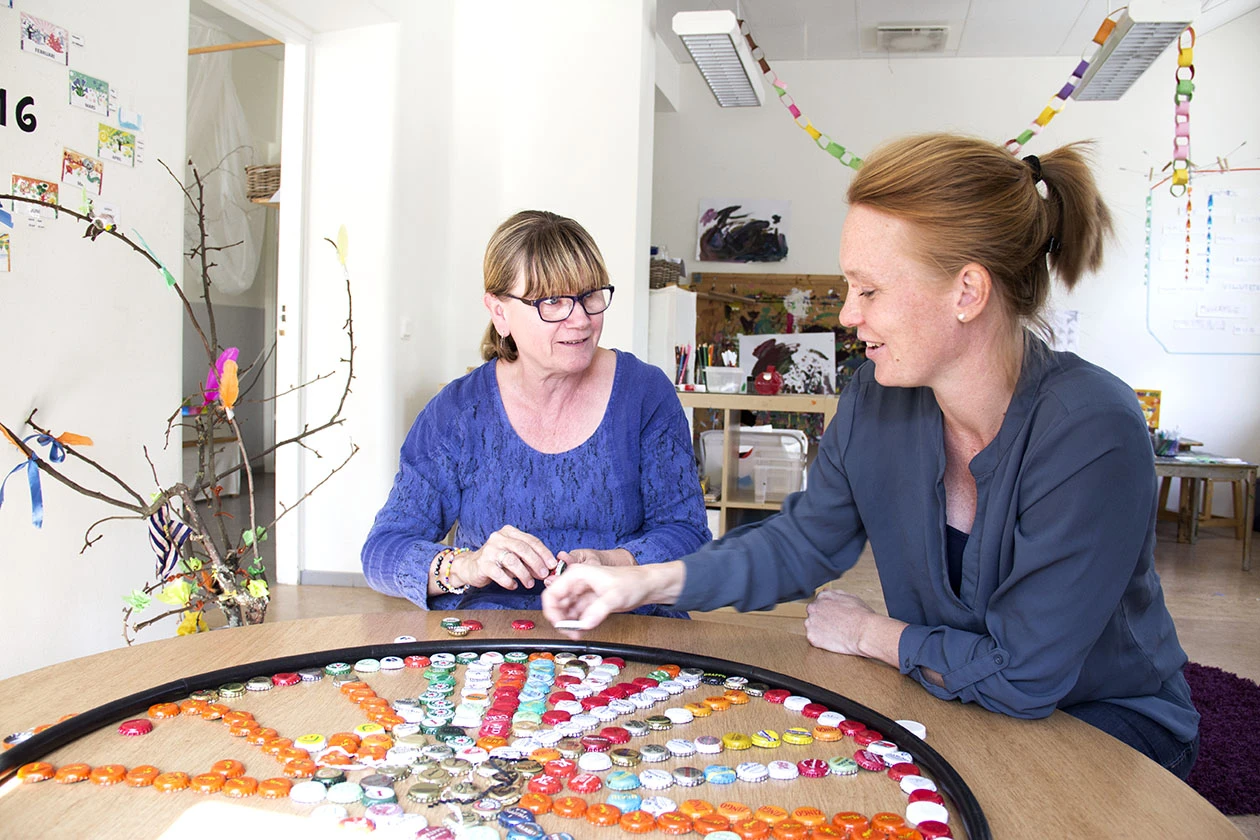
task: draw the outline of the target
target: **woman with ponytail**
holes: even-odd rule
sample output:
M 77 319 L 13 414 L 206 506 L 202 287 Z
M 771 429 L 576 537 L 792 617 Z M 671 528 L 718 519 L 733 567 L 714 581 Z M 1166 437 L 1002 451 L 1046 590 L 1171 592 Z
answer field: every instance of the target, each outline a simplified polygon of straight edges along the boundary
M 1185 779 L 1198 752 L 1198 720 L 1182 670 L 1187 660 L 1166 607 L 1153 559 L 1157 498 L 1152 448 L 1134 391 L 1106 370 L 1047 346 L 1044 311 L 1053 275 L 1069 289 L 1099 268 L 1112 223 L 1080 144 L 1021 159 L 986 141 L 938 133 L 895 141 L 872 153 L 851 182 L 839 258 L 850 288 L 839 320 L 865 342 L 868 359 L 845 390 L 803 492 L 789 498 L 778 516 L 736 531 L 680 561 L 633 571 L 581 569 L 566 575 L 543 597 L 547 617 L 595 626 L 608 613 L 650 602 L 703 611 L 728 604 L 749 611 L 808 596 L 853 566 L 869 540 L 879 572 L 888 615 L 879 615 L 854 595 L 828 588 L 811 603 L 804 629 L 816 647 L 889 663 L 940 699 L 966 701 L 1015 718 L 1040 718 L 1062 709 L 1127 743 Z

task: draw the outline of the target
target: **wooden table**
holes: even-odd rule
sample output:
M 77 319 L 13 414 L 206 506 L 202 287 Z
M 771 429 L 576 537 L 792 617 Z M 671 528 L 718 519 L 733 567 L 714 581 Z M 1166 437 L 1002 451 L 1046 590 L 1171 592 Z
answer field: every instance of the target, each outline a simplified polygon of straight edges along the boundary
M 1242 462 L 1218 462 L 1179 459 L 1174 457 L 1156 457 L 1156 475 L 1162 478 L 1180 478 L 1181 484 L 1178 517 L 1178 542 L 1196 543 L 1198 538 L 1199 512 L 1202 496 L 1202 482 L 1206 480 L 1244 482 L 1243 509 L 1240 513 L 1243 519 L 1242 568 L 1245 572 L 1251 569 L 1252 524 L 1255 514 L 1255 488 L 1260 465 Z M 1198 453 L 1197 458 L 1215 458 L 1208 453 Z
M 1241 837 L 1230 822 L 1187 786 L 1143 756 L 1089 726 L 1058 712 L 1043 721 L 1015 720 L 968 705 L 939 701 L 889 667 L 812 648 L 803 637 L 769 630 L 697 621 L 615 616 L 587 639 L 682 651 L 745 663 L 810 682 L 844 695 L 892 719 L 914 719 L 927 726 L 927 742 L 953 766 L 979 800 L 995 838 L 1147 838 L 1188 831 L 1199 837 Z M 169 681 L 263 659 L 366 644 L 387 644 L 400 635 L 450 642 L 434 614 L 393 612 L 274 623 L 148 643 L 55 665 L 0 682 L 0 733 L 19 731 Z M 65 786 L 50 782 L 19 787 L 12 778 L 0 790 L 0 837 L 156 837 L 176 823 L 196 837 L 229 837 L 237 828 L 223 821 L 247 820 L 245 836 L 258 836 L 267 820 L 286 820 L 277 836 L 311 836 L 312 821 L 293 822 L 299 807 L 286 801 L 237 800 L 191 793 L 161 794 L 151 789 L 97 788 L 88 783 Z M 144 738 L 122 738 L 111 725 L 54 752 L 46 759 L 57 766 L 83 756 L 91 739 L 104 739 L 116 761 L 181 767 L 206 746 L 189 738 L 176 755 L 154 756 L 155 746 L 141 747 Z M 508 638 L 504 651 L 557 637 L 539 614 L 478 612 L 486 627 L 468 639 Z M 578 820 L 570 830 L 578 837 L 624 837 L 619 829 L 594 829 Z M 537 630 L 524 634 L 510 629 L 509 621 L 524 614 L 538 622 Z M 312 726 L 309 709 L 287 722 L 294 727 Z M 231 740 L 217 732 L 196 740 L 219 743 Z M 715 799 L 717 788 L 700 787 L 693 794 Z M 195 719 L 171 725 L 221 726 Z M 273 690 L 277 703 L 292 688 Z

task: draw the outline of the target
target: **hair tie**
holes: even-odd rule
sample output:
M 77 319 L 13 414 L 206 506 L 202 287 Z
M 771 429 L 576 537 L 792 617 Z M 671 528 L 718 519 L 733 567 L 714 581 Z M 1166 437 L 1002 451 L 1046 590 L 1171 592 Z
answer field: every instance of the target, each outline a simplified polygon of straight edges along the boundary
M 1022 160 L 1030 166 L 1033 172 L 1034 184 L 1042 180 L 1042 174 L 1041 163 L 1039 159 L 1036 155 L 1027 155 Z

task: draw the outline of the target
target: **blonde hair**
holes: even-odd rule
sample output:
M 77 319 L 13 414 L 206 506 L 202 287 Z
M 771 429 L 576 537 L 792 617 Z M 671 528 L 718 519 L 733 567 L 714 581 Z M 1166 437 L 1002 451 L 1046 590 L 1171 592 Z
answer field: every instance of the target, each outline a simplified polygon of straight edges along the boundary
M 483 263 L 484 291 L 496 296 L 511 292 L 519 276 L 524 275 L 525 289 L 521 296 L 532 299 L 562 294 L 577 294 L 609 284 L 609 276 L 600 251 L 589 233 L 577 221 L 546 211 L 527 210 L 516 213 L 497 228 L 488 243 Z M 483 360 L 498 358 L 511 363 L 519 356 L 516 345 L 511 336 L 501 336 L 491 321 L 482 340 L 481 349 Z
M 910 223 L 915 228 L 916 258 L 952 277 L 968 263 L 977 263 L 989 270 L 1000 303 L 1015 322 L 1047 337 L 1052 333 L 1043 315 L 1053 272 L 1068 290 L 1073 288 L 1084 273 L 1097 271 L 1101 265 L 1104 240 L 1113 232 L 1111 214 L 1103 201 L 1087 159 L 1088 143 L 1072 143 L 1038 157 L 1016 158 L 1000 146 L 978 139 L 946 134 L 924 134 L 890 142 L 868 156 L 847 190 L 849 206 L 865 205 Z M 1038 179 L 1046 184 L 1044 198 L 1037 186 Z

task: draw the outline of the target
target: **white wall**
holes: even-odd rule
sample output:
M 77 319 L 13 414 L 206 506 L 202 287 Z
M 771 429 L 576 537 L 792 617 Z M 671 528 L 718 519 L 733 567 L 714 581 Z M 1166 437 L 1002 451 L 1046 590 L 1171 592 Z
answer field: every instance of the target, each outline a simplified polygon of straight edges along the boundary
M 308 302 L 302 341 L 314 360 L 341 351 L 335 336 L 344 308 L 328 247 L 317 240 L 345 222 L 350 230 L 358 373 L 345 427 L 363 450 L 348 469 L 307 501 L 301 514 L 305 582 L 359 573 L 359 548 L 393 480 L 401 439 L 420 407 L 444 384 L 480 362 L 479 343 L 488 318 L 481 303 L 481 260 L 494 227 L 518 209 L 541 208 L 572 216 L 587 227 L 601 247 L 618 293 L 601 344 L 645 353 L 647 341 L 647 257 L 650 221 L 655 44 L 651 29 L 655 0 L 618 0 L 511 3 L 494 0 L 451 1 L 405 7 L 400 22 L 317 37 L 314 52 Z M 310 487 L 337 458 L 335 449 L 320 460 L 305 456 L 303 486 Z M 307 405 L 308 422 L 323 416 L 313 402 Z M 308 374 L 318 370 L 319 362 L 307 360 Z
M 181 306 L 156 270 L 116 238 L 102 237 L 95 244 L 81 238 L 82 224 L 64 217 L 41 230 L 28 228 L 15 216 L 13 272 L 0 275 L 0 352 L 7 361 L 4 387 L 0 389 L 0 419 L 20 433 L 31 408 L 40 408 L 36 420 L 55 430 L 91 435 L 97 445 L 84 451 L 145 494 L 155 488 L 141 448 L 147 445 L 164 482 L 179 476 L 179 448 L 162 449 L 165 419 L 180 402 Z M 74 0 L 26 0 L 16 9 L 0 8 L 0 76 L 11 110 L 20 96 L 33 95 L 38 124 L 34 133 L 19 132 L 11 116 L 1 131 L 3 193 L 13 172 L 57 181 L 63 146 L 95 156 L 97 115 L 67 105 L 67 67 L 19 51 L 19 10 L 47 19 L 83 36 L 84 46 L 70 48 L 70 68 L 110 81 L 126 103 L 144 113 L 146 160 L 134 168 L 105 162 L 103 199 L 120 205 L 126 232 L 135 227 L 179 277 L 182 260 L 182 194 L 157 161 L 160 157 L 180 173 L 184 153 L 185 53 L 187 46 L 187 3 L 169 0 L 135 0 L 124 14 L 108 13 Z M 84 498 L 44 477 L 45 524 L 40 531 L 31 526 L 28 487 L 20 475 L 7 484 L 5 504 L 0 511 L 0 591 L 6 594 L 0 616 L 0 677 L 121 645 L 121 597 L 153 577 L 155 560 L 142 522 L 107 523 L 102 540 L 80 557 L 86 526 L 117 510 Z M 22 457 L 9 443 L 0 442 L 0 469 L 7 473 Z M 172 635 L 175 624 L 167 622 L 141 638 Z M 110 489 L 85 470 L 74 473 L 98 489 Z
M 1207 442 L 1210 450 L 1258 460 L 1260 451 L 1260 358 L 1253 356 L 1198 357 L 1166 354 L 1145 328 L 1144 213 L 1148 167 L 1159 170 L 1171 156 L 1174 49 L 1170 48 L 1119 102 L 1072 102 L 1024 152 L 1039 153 L 1076 139 L 1096 138 L 1099 182 L 1117 220 L 1117 235 L 1100 276 L 1086 279 L 1073 295 L 1059 294 L 1055 306 L 1080 311 L 1080 355 L 1113 371 L 1133 386 L 1163 390 L 1161 422 Z M 788 260 L 777 264 L 688 263 L 689 271 L 834 273 L 850 171 L 815 146 L 772 95 L 761 109 L 719 109 L 693 65 L 684 65 L 679 112 L 657 115 L 652 243 L 668 245 L 671 254 L 695 256 L 697 203 L 702 198 L 788 199 L 792 202 Z M 776 62 L 772 65 L 804 113 L 820 129 L 861 156 L 886 139 L 915 132 L 953 130 L 1001 141 L 1020 133 L 1066 79 L 1074 60 L 1039 59 L 930 59 L 879 61 Z M 1196 91 L 1192 104 L 1192 158 L 1203 163 L 1248 143 L 1231 161 L 1233 166 L 1256 165 L 1260 112 L 1255 106 L 1260 88 L 1260 10 L 1200 37 L 1195 49 Z

